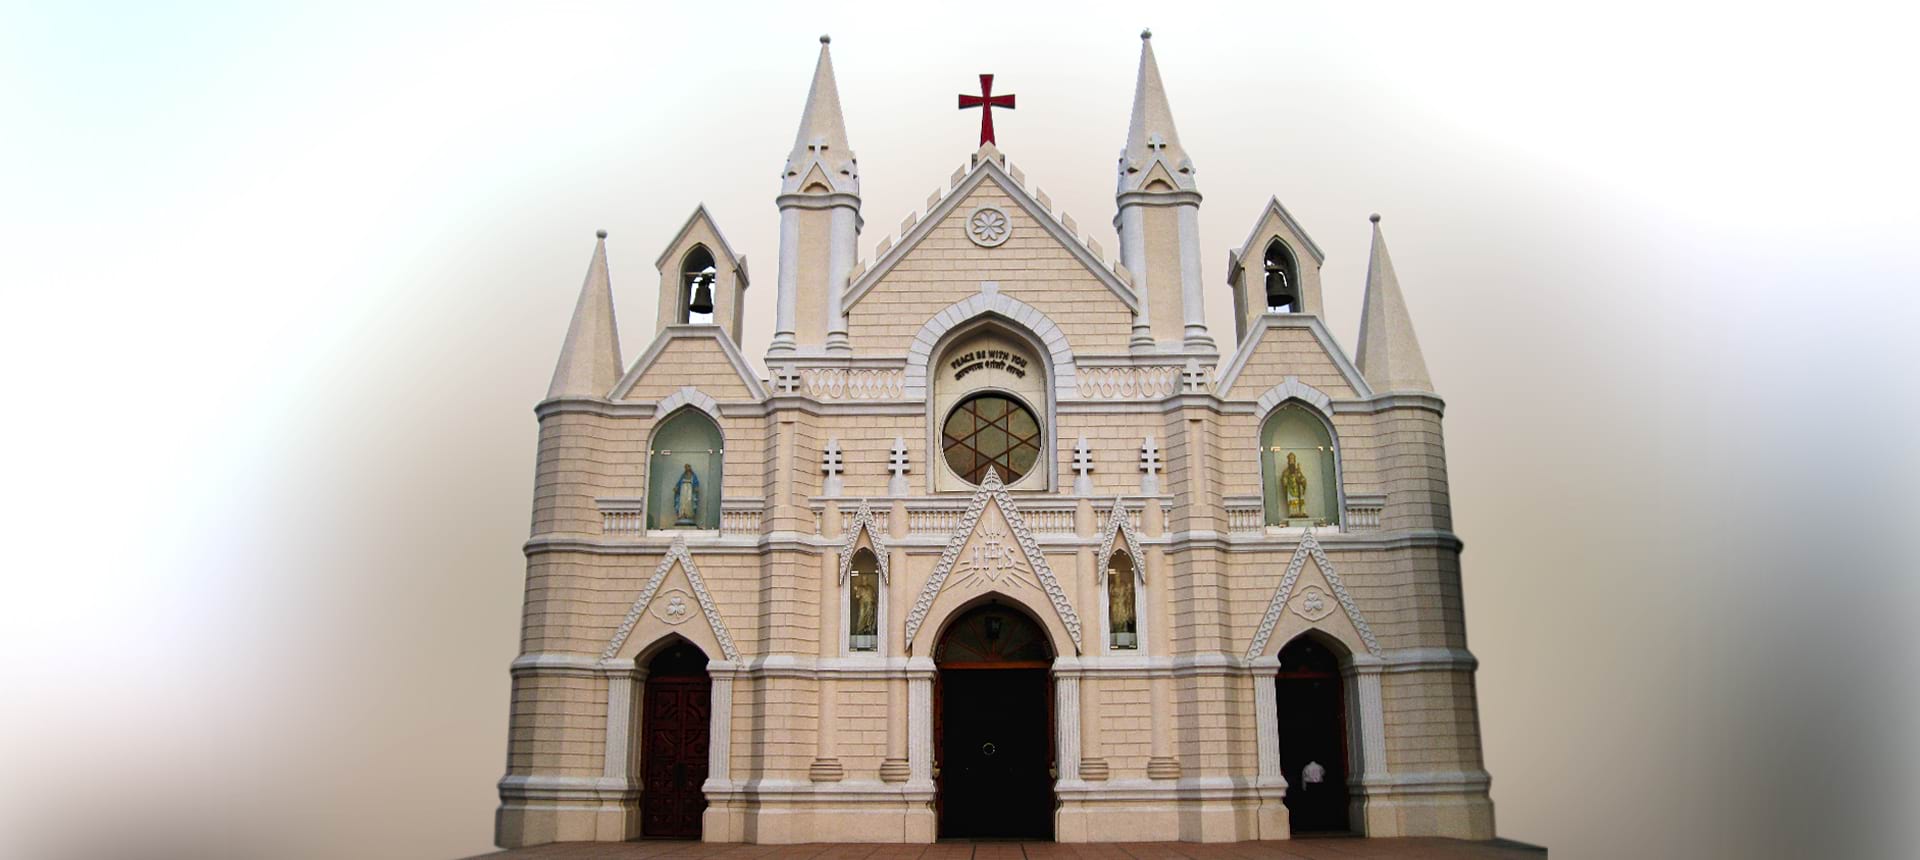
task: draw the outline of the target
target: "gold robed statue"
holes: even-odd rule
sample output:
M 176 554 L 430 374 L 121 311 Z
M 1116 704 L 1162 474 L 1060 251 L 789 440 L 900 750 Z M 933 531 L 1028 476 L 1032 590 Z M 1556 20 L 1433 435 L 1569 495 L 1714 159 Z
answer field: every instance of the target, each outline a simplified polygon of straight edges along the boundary
M 1282 489 L 1285 495 L 1288 514 L 1288 518 L 1299 518 L 1307 516 L 1306 509 L 1307 480 L 1297 461 L 1295 454 L 1290 452 L 1287 456 L 1287 464 L 1281 476 Z
M 857 636 L 877 636 L 877 575 L 863 572 L 853 577 L 852 590 L 854 609 L 852 622 L 852 633 Z
M 1130 571 L 1110 571 L 1108 575 L 1109 611 L 1112 632 L 1130 637 L 1136 632 L 1135 623 L 1135 606 L 1133 585 Z
M 676 526 L 693 526 L 697 524 L 700 506 L 700 482 L 691 464 L 685 464 L 683 473 L 674 487 L 673 496 L 673 504 Z

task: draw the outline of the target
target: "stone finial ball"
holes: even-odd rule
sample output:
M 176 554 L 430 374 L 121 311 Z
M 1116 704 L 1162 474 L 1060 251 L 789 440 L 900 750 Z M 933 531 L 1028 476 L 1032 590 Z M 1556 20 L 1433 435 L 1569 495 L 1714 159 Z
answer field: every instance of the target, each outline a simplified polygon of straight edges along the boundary
M 831 40 L 830 35 L 822 34 L 819 38 L 819 42 L 824 45 L 830 44 Z
M 607 230 L 602 229 L 596 231 L 596 235 L 598 239 L 603 239 L 607 238 L 608 234 Z
M 1374 213 L 1369 215 L 1369 221 L 1376 224 L 1380 222 L 1381 217 L 1378 213 Z
M 1150 29 L 1143 29 L 1140 34 L 1140 38 L 1144 40 L 1149 40 L 1153 37 Z

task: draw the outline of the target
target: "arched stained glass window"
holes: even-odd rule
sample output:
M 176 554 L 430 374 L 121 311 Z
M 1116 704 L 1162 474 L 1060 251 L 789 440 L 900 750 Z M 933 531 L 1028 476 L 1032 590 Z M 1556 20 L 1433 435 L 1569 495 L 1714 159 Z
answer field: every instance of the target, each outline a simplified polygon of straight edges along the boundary
M 1261 459 L 1266 519 L 1268 525 L 1335 525 L 1339 523 L 1337 465 L 1335 447 L 1329 430 L 1319 415 L 1297 402 L 1288 402 L 1275 409 L 1263 425 L 1261 436 Z
M 952 410 L 943 424 L 942 441 L 946 462 L 956 475 L 973 484 L 984 482 L 987 469 L 992 468 L 1004 483 L 1012 484 L 1028 473 L 1039 458 L 1043 444 L 1040 424 L 1034 413 L 1018 400 L 999 392 L 988 392 L 966 398 Z
M 674 412 L 656 428 L 651 439 L 648 464 L 649 484 L 647 500 L 647 519 L 649 529 L 694 529 L 715 530 L 719 528 L 723 448 L 719 430 L 712 420 L 700 410 L 689 407 Z

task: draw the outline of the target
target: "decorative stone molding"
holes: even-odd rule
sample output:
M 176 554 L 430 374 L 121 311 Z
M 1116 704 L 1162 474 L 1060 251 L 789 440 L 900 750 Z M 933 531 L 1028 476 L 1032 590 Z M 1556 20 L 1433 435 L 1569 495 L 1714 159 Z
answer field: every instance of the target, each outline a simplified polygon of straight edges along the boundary
M 1332 416 L 1331 400 L 1329 396 L 1315 388 L 1300 381 L 1297 377 L 1287 375 L 1282 382 L 1272 387 L 1259 398 L 1257 405 L 1258 414 L 1264 417 L 1284 402 L 1290 399 L 1298 400 L 1315 408 L 1326 418 L 1331 420 Z
M 1010 238 L 1012 226 L 1009 218 L 1003 210 L 994 206 L 981 206 L 971 212 L 966 221 L 966 234 L 973 243 L 981 247 L 988 248 L 998 247 Z M 903 225 L 904 234 L 910 225 Z
M 1120 498 L 1116 497 L 1108 518 L 1102 530 L 1100 547 L 1095 568 L 1095 575 L 1100 583 L 1105 584 L 1108 569 L 1108 565 L 1116 546 L 1116 539 L 1124 539 L 1124 548 L 1133 563 L 1136 579 L 1139 584 L 1145 584 L 1145 557 L 1142 553 L 1132 521 Z
M 869 502 L 863 498 L 855 516 L 846 532 L 840 554 L 838 583 L 844 585 L 849 577 L 851 563 L 862 531 L 867 534 L 877 562 L 879 580 L 882 585 L 889 583 L 889 555 L 884 535 L 884 529 L 877 524 Z
M 692 406 L 704 412 L 719 427 L 721 423 L 720 411 L 717 401 L 712 397 L 700 391 L 692 385 L 687 385 L 667 397 L 660 400 L 656 406 L 655 416 L 664 418 L 683 406 Z
M 1154 365 L 1150 366 L 1111 366 L 1081 367 L 1076 390 L 1082 399 L 1124 400 L 1156 400 L 1179 392 L 1182 367 L 1177 365 Z
M 1070 397 L 1077 388 L 1077 366 L 1070 346 L 1062 329 L 1043 313 L 1024 303 L 1000 293 L 995 282 L 983 282 L 980 292 L 937 313 L 924 324 L 909 346 L 902 395 L 907 400 L 925 399 L 928 392 L 929 365 L 932 350 L 948 332 L 978 317 L 990 314 L 997 315 L 1030 332 L 1041 341 L 1048 355 L 1055 397 Z
M 816 399 L 826 401 L 845 400 L 849 401 L 896 400 L 902 397 L 904 372 L 896 368 L 847 368 L 822 367 L 800 369 L 798 378 L 806 393 Z
M 636 599 L 601 656 L 603 662 L 612 660 L 630 635 L 642 612 L 647 608 L 675 563 L 680 564 L 723 652 L 724 658 L 736 663 L 741 659 L 734 642 L 721 617 L 688 550 L 685 538 L 677 536 Z
M 953 569 L 963 547 L 973 532 L 988 501 L 996 502 L 1063 625 L 1067 629 L 1077 654 L 1081 649 L 1080 623 L 1074 609 L 996 471 L 989 466 L 986 478 L 978 488 L 909 613 L 906 624 L 905 641 L 910 645 Z
M 1246 659 L 1250 661 L 1261 656 L 1278 622 L 1292 595 L 1292 591 L 1309 556 L 1315 561 L 1372 656 L 1379 657 L 1382 653 L 1375 637 L 1345 588 L 1341 579 L 1310 529 L 1303 536 L 1274 594 L 1246 653 Z

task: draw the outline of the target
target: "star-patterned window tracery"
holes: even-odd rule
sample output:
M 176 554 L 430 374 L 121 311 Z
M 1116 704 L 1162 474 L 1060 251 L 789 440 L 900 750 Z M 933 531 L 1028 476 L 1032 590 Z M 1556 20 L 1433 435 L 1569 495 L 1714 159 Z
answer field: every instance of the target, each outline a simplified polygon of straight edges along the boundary
M 982 393 L 969 398 L 950 411 L 943 428 L 943 448 L 946 460 L 956 475 L 973 484 L 983 483 L 989 467 L 996 471 L 1006 483 L 1012 484 L 1027 474 L 1038 460 L 1042 448 L 1041 427 L 1033 413 L 1017 400 L 998 393 Z

